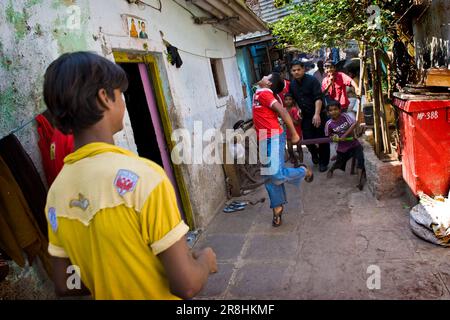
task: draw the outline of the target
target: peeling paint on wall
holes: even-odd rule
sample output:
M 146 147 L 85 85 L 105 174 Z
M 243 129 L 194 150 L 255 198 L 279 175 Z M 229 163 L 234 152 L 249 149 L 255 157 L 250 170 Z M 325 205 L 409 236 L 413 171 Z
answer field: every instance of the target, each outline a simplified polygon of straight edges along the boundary
M 0 67 L 4 68 L 6 71 L 10 71 L 12 63 L 12 59 L 3 52 L 3 45 L 1 41 L 0 42 Z
M 16 92 L 15 88 L 11 86 L 9 86 L 6 90 L 0 91 L 0 113 L 2 116 L 0 120 L 0 127 L 2 123 L 2 122 L 9 123 L 14 121 L 14 107 L 17 101 Z
M 58 0 L 53 2 L 53 7 L 60 10 L 57 19 L 52 24 L 54 27 L 52 31 L 53 38 L 57 41 L 58 51 L 61 54 L 67 52 L 79 51 L 88 49 L 87 39 L 91 36 L 88 32 L 88 23 L 90 18 L 89 9 L 89 5 L 84 1 L 81 3 L 76 3 L 73 1 L 67 0 Z M 72 18 L 79 19 L 79 27 L 75 26 L 70 28 L 67 25 L 71 22 L 67 20 Z M 76 5 L 79 11 L 70 11 L 70 5 Z M 62 6 L 68 7 L 65 10 L 61 10 Z M 74 16 L 80 14 L 79 18 Z
M 26 12 L 26 8 L 22 8 L 22 12 L 14 10 L 12 0 L 9 0 L 9 2 L 5 12 L 6 14 L 6 21 L 14 25 L 15 30 L 15 34 L 16 40 L 19 40 L 24 38 L 30 27 L 28 25 L 27 21 L 29 17 L 28 13 Z

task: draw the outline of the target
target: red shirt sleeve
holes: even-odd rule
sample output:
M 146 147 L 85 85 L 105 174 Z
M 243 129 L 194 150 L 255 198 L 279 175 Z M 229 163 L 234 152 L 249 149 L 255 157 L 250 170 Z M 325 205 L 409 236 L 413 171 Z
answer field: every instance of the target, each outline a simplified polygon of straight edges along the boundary
M 292 108 L 289 112 L 291 117 L 292 117 L 293 120 L 297 121 L 299 120 L 298 113 L 298 109 L 296 108 Z
M 322 85 L 321 89 L 323 92 L 326 88 L 328 84 L 328 76 L 326 77 L 322 80 Z
M 278 101 L 274 96 L 272 92 L 268 91 L 264 91 L 260 93 L 258 99 L 260 103 L 260 105 L 269 108 L 271 108 L 274 102 L 278 102 Z
M 351 78 L 347 75 L 345 73 L 341 73 L 342 79 L 345 86 L 351 86 L 352 80 L 352 78 Z

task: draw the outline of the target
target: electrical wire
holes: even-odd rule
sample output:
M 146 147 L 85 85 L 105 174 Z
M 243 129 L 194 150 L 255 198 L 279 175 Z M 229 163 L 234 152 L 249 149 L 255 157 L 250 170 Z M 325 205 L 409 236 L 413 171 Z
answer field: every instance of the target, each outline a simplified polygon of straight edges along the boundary
M 162 4 L 161 0 L 158 0 L 159 4 L 159 8 L 153 6 L 141 0 L 137 0 L 137 5 L 142 4 L 154 9 L 160 12 L 162 11 Z
M 175 0 L 172 1 L 174 2 L 179 6 L 185 10 L 190 13 L 193 18 L 199 18 L 193 14 L 190 10 L 179 3 Z
M 232 55 L 234 56 L 224 57 L 211 57 L 204 55 L 194 53 L 177 48 L 178 51 L 190 54 L 191 55 L 200 57 L 209 59 L 214 58 L 226 60 L 227 59 L 231 59 L 236 57 L 236 54 Z
M 36 116 L 33 117 L 33 118 L 21 123 L 21 125 L 20 125 L 2 137 L 0 137 L 0 139 L 7 136 L 11 134 L 14 134 L 23 129 L 34 121 Z

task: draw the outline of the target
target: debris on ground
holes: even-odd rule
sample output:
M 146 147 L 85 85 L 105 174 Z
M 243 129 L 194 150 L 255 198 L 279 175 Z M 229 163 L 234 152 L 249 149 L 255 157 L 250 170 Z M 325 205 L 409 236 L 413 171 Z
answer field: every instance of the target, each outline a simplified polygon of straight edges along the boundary
M 438 196 L 433 198 L 423 193 L 419 193 L 420 203 L 412 208 L 410 212 L 410 225 L 413 233 L 419 237 L 425 240 L 438 245 L 449 247 L 450 245 L 450 192 L 448 197 Z

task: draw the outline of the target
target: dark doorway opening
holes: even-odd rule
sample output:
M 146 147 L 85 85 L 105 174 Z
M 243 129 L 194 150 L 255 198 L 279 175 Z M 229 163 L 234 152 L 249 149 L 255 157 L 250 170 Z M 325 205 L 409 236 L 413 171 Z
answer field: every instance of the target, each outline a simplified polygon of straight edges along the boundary
M 146 158 L 153 161 L 163 167 L 163 163 L 154 128 L 152 124 L 152 120 L 145 94 L 138 64 L 132 63 L 121 63 L 120 66 L 124 69 L 127 74 L 129 82 L 128 90 L 124 94 L 128 112 L 130 119 L 139 156 Z

